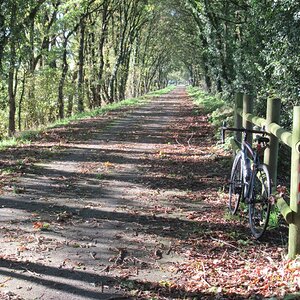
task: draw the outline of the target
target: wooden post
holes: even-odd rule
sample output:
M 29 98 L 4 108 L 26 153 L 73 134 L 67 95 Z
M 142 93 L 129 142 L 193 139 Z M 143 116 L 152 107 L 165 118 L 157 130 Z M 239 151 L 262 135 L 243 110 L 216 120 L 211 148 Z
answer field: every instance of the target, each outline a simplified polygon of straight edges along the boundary
M 254 97 L 249 95 L 244 94 L 243 99 L 243 115 L 245 115 L 249 113 L 253 114 L 253 109 Z M 252 123 L 248 121 L 247 121 L 245 117 L 243 117 L 243 127 L 246 129 L 250 129 L 250 131 L 253 127 Z M 252 136 L 250 133 L 248 136 L 248 141 L 251 145 L 252 143 Z
M 277 174 L 278 156 L 279 140 L 276 136 L 272 134 L 269 138 L 270 138 L 270 144 L 269 142 L 270 147 L 265 150 L 264 161 L 264 162 L 268 167 L 269 173 L 273 184 L 273 188 L 275 188 L 276 190 L 277 184 Z M 268 99 L 267 108 L 267 113 L 266 118 L 267 122 L 267 126 L 272 123 L 277 123 L 278 125 L 280 121 L 281 99 L 275 98 L 270 98 Z M 266 129 L 268 132 L 268 127 Z
M 291 209 L 289 205 L 284 198 L 279 195 L 276 195 L 275 193 L 274 197 L 276 198 L 276 203 L 277 207 L 285 220 L 288 224 L 292 224 L 294 221 L 294 213 Z
M 289 239 L 288 256 L 292 259 L 300 254 L 300 189 L 300 128 L 300 106 L 294 107 L 293 121 L 292 144 L 291 172 L 290 202 L 290 207 L 294 212 L 294 222 L 289 225 Z
M 234 123 L 234 127 L 238 128 L 242 128 L 242 123 L 243 121 L 242 116 L 239 115 L 237 111 L 239 109 L 243 109 L 243 93 L 238 92 L 235 96 L 235 108 Z M 242 140 L 242 136 L 241 132 L 236 132 L 236 140 L 239 142 L 243 141 Z

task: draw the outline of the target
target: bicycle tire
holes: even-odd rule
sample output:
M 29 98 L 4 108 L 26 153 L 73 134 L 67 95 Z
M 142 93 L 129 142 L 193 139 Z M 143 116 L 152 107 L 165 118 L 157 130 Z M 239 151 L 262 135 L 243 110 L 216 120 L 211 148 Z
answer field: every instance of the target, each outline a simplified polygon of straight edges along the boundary
M 253 176 L 252 190 L 250 195 L 249 204 L 249 222 L 251 231 L 254 237 L 258 239 L 262 237 L 268 225 L 271 207 L 271 204 L 269 200 L 271 193 L 271 183 L 269 173 L 266 165 L 262 164 L 255 169 Z
M 238 209 L 241 200 L 243 196 L 243 182 L 242 153 L 240 150 L 236 155 L 233 163 L 231 173 L 229 187 L 229 209 L 232 215 L 235 215 Z

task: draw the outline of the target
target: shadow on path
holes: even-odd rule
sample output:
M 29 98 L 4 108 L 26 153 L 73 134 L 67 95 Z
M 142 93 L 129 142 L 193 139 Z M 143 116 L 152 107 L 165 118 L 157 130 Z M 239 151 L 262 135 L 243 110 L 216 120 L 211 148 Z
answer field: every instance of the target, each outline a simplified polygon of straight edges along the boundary
M 182 285 L 169 286 L 160 283 L 180 281 L 182 274 L 171 270 L 187 260 L 187 252 L 196 252 L 198 256 L 219 258 L 234 256 L 238 248 L 246 252 L 249 246 L 239 244 L 238 240 L 244 239 L 248 234 L 247 224 L 243 220 L 224 220 L 224 202 L 220 197 L 220 188 L 227 182 L 229 159 L 213 152 L 212 128 L 207 124 L 206 116 L 201 116 L 195 121 L 191 118 L 193 107 L 186 95 L 184 88 L 180 87 L 173 92 L 152 101 L 139 108 L 110 113 L 103 117 L 80 121 L 45 133 L 32 145 L 5 151 L 0 154 L 0 167 L 4 170 L 2 184 L 3 193 L 0 198 L 0 241 L 2 248 L 0 263 L 0 276 L 11 279 L 4 283 L 7 289 L 27 299 L 75 299 L 117 299 L 123 297 L 138 299 L 158 299 L 191 297 L 195 299 L 214 299 L 217 295 L 207 289 L 197 293 L 192 292 Z M 226 294 L 224 299 L 244 299 L 242 294 Z M 279 239 L 271 242 L 278 246 L 283 242 Z M 29 284 L 33 287 L 30 291 L 24 287 Z M 136 295 L 132 296 L 131 291 L 136 291 Z M 230 241 L 222 244 L 222 239 Z

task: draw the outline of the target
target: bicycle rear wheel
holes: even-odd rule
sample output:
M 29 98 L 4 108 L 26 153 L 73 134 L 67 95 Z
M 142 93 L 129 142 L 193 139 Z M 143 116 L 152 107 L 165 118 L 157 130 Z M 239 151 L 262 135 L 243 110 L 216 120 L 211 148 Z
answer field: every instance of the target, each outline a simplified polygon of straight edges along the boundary
M 268 225 L 269 218 L 270 214 L 271 204 L 269 200 L 271 193 L 271 185 L 269 173 L 266 165 L 260 164 L 254 172 L 252 187 L 252 191 L 250 195 L 249 206 L 249 222 L 251 231 L 255 238 L 260 238 L 264 233 Z
M 232 167 L 230 180 L 229 187 L 229 209 L 232 215 L 236 214 L 237 210 L 238 210 L 239 204 L 243 195 L 243 183 L 242 152 L 240 151 L 236 154 Z

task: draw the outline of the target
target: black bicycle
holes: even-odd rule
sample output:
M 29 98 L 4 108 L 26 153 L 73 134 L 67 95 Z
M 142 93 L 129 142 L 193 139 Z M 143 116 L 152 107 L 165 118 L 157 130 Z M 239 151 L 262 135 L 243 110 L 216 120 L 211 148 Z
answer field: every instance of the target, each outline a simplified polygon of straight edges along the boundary
M 270 194 L 271 196 L 271 183 L 269 173 L 266 165 L 260 162 L 260 158 L 264 151 L 268 146 L 269 138 L 265 136 L 269 133 L 262 130 L 251 130 L 228 127 L 224 123 L 221 129 L 222 137 L 222 141 L 224 144 L 225 131 L 243 132 L 243 139 L 241 145 L 241 150 L 236 153 L 232 166 L 229 185 L 229 209 L 232 215 L 236 214 L 239 207 L 240 202 L 245 202 L 248 206 L 248 212 L 250 228 L 254 237 L 258 239 L 263 235 L 268 225 L 271 207 Z M 254 140 L 256 142 L 257 148 L 254 150 L 248 141 L 248 134 L 257 134 Z

